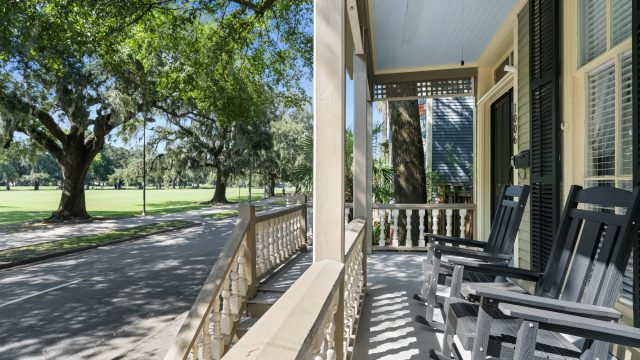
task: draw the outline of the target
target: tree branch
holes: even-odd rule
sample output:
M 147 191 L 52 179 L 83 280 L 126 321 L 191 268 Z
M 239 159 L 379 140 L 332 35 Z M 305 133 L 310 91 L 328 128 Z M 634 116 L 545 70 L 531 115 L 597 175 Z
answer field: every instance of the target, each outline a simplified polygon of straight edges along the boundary
M 29 103 L 24 100 L 17 95 L 12 93 L 9 94 L 4 92 L 0 92 L 0 98 L 3 98 L 6 106 L 12 111 L 36 118 L 51 134 L 56 139 L 61 142 L 66 141 L 66 135 L 62 129 L 58 125 L 50 114 L 44 111 L 36 106 Z

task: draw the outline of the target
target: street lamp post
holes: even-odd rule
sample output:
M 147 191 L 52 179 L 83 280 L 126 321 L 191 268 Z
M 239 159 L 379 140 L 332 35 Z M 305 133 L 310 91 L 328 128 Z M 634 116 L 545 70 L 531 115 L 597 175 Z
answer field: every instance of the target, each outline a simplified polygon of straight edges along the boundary
M 143 205 L 142 216 L 146 216 L 147 215 L 146 210 L 146 174 L 147 170 L 146 165 L 146 118 L 143 118 Z

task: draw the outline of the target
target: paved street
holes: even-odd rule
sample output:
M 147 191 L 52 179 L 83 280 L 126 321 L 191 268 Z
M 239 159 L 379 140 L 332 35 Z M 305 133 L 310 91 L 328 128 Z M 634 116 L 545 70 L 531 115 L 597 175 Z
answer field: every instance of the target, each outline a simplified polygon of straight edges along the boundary
M 0 359 L 110 359 L 135 345 L 150 334 L 161 330 L 189 308 L 233 227 L 235 218 L 206 221 L 204 225 L 179 231 L 153 236 L 123 244 L 96 249 L 34 265 L 0 271 Z

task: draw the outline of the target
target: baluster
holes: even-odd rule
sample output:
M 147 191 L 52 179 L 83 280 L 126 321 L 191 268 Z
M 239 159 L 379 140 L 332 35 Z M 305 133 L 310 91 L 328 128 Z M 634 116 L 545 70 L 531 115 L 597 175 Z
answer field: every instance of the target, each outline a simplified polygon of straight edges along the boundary
M 259 277 L 267 271 L 267 261 L 264 244 L 265 242 L 263 227 L 261 223 L 256 224 L 257 242 L 256 246 L 257 250 L 257 271 Z
M 231 340 L 231 336 L 232 322 L 233 321 L 232 314 L 230 308 L 230 294 L 228 280 L 225 280 L 223 284 L 222 297 L 222 304 L 221 327 L 225 345 L 226 344 L 229 344 Z
M 439 210 L 437 209 L 433 209 L 432 212 L 432 234 L 438 234 L 438 228 L 439 214 Z
M 346 226 L 349 222 L 349 214 L 350 212 L 349 208 L 345 208 L 344 212 L 345 220 L 345 224 Z
M 266 226 L 268 227 L 269 243 L 268 254 L 269 252 L 269 268 L 270 270 L 276 267 L 277 262 L 276 253 L 276 243 L 274 237 L 274 230 L 272 221 L 267 221 Z
M 285 225 L 287 229 L 287 247 L 288 257 L 292 255 L 294 253 L 295 249 L 294 241 L 295 241 L 294 223 L 294 219 L 293 214 L 288 214 L 287 217 Z
M 275 231 L 275 240 L 277 245 L 276 248 L 276 256 L 278 263 L 276 264 L 280 265 L 284 260 L 284 258 L 282 255 L 282 238 L 281 219 L 278 218 L 274 219 L 276 233 Z
M 201 332 L 199 332 L 196 339 L 193 344 L 191 348 L 191 353 L 192 357 L 190 357 L 194 360 L 196 360 L 200 359 L 199 354 L 199 339 L 201 335 Z
M 447 209 L 445 210 L 446 218 L 446 236 L 452 236 L 452 231 L 453 227 L 452 224 L 452 220 L 453 210 L 451 209 Z
M 212 345 L 213 357 L 215 360 L 219 360 L 222 358 L 224 351 L 224 337 L 222 332 L 221 323 L 220 299 L 217 295 L 214 301 L 213 314 L 213 343 Z
M 326 360 L 336 360 L 335 348 L 334 337 L 335 326 L 334 319 L 335 309 L 330 312 L 330 320 L 325 332 L 325 336 L 327 343 Z M 337 303 L 336 306 L 337 308 Z M 346 352 L 346 347 L 345 350 Z
M 425 218 L 424 220 L 425 215 L 425 211 L 424 209 L 420 209 L 419 211 L 418 209 L 419 219 L 419 237 L 418 246 L 420 247 L 424 247 L 426 246 L 425 239 Z
M 210 320 L 209 316 L 206 316 L 205 319 L 203 326 L 203 358 L 206 360 L 212 360 L 211 345 L 210 321 Z
M 380 231 L 379 242 L 379 246 L 385 246 L 385 230 L 386 210 L 384 209 L 378 209 L 378 211 L 380 219 Z
M 245 302 L 248 288 L 248 279 L 246 275 L 247 274 L 246 261 L 245 257 L 241 254 L 239 255 L 237 260 L 238 264 L 238 281 L 240 300 L 240 307 Z
M 405 247 L 409 247 L 408 248 L 412 247 L 412 239 L 411 234 L 412 230 L 412 226 L 411 222 L 412 218 L 412 214 L 413 210 L 412 209 L 408 209 L 405 211 L 406 215 L 406 234 Z
M 303 240 L 304 240 L 302 232 L 303 231 L 301 225 L 301 214 L 299 214 L 294 217 L 294 231 L 296 242 L 296 250 L 303 246 Z
M 230 306 L 231 312 L 233 316 L 233 320 L 236 321 L 239 319 L 240 313 L 240 304 L 241 298 L 240 300 L 239 285 L 239 279 L 237 267 L 237 262 L 233 262 L 230 274 L 231 292 L 231 299 Z
M 459 211 L 460 225 L 460 233 L 459 237 L 462 238 L 466 238 L 466 221 L 467 209 L 460 209 Z
M 281 216 L 277 221 L 279 232 L 279 252 L 280 262 L 284 262 L 286 259 L 286 240 L 285 242 L 286 233 L 284 227 L 284 220 Z
M 399 210 L 394 208 L 391 212 L 393 220 L 393 225 L 392 232 L 393 230 L 392 245 L 394 247 L 398 247 L 399 245 L 398 232 L 398 220 Z
M 319 332 L 316 336 L 319 344 L 318 348 L 313 359 L 316 360 L 325 360 L 325 357 L 327 349 L 327 342 L 325 338 L 325 326 L 321 326 Z

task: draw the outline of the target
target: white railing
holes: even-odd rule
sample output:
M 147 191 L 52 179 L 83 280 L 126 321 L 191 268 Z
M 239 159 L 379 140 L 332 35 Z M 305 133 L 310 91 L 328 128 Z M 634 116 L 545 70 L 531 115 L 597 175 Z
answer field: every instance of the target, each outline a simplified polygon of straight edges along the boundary
M 345 227 L 345 248 L 344 303 L 344 348 L 348 359 L 352 354 L 352 346 L 357 334 L 358 319 L 362 308 L 362 302 L 365 290 L 365 268 L 366 264 L 364 258 L 366 249 L 364 247 L 365 231 L 366 221 L 359 219 L 355 219 Z
M 419 248 L 426 248 L 425 234 L 429 233 L 466 238 L 471 238 L 473 229 L 473 213 L 475 208 L 475 204 L 373 204 L 373 223 L 379 225 L 379 233 L 374 241 L 381 247 L 412 247 L 413 240 L 412 235 L 412 222 L 408 219 L 418 220 L 418 233 L 417 244 Z M 402 216 L 406 216 L 404 238 L 399 237 L 399 220 Z M 389 225 L 389 237 L 385 230 Z
M 364 255 L 365 221 L 356 219 L 345 227 L 345 264 L 330 260 L 316 261 L 257 322 L 224 357 L 224 359 L 275 359 L 282 360 L 305 359 L 322 360 L 351 359 L 353 342 L 355 338 L 365 290 L 365 261 Z
M 220 360 L 236 338 L 235 333 L 242 313 L 246 307 L 247 300 L 254 296 L 259 279 L 277 267 L 306 244 L 306 206 L 302 204 L 282 209 L 278 209 L 255 215 L 255 206 L 241 205 L 239 219 L 231 235 L 215 263 L 178 333 L 174 343 L 165 357 L 165 360 L 184 359 Z

